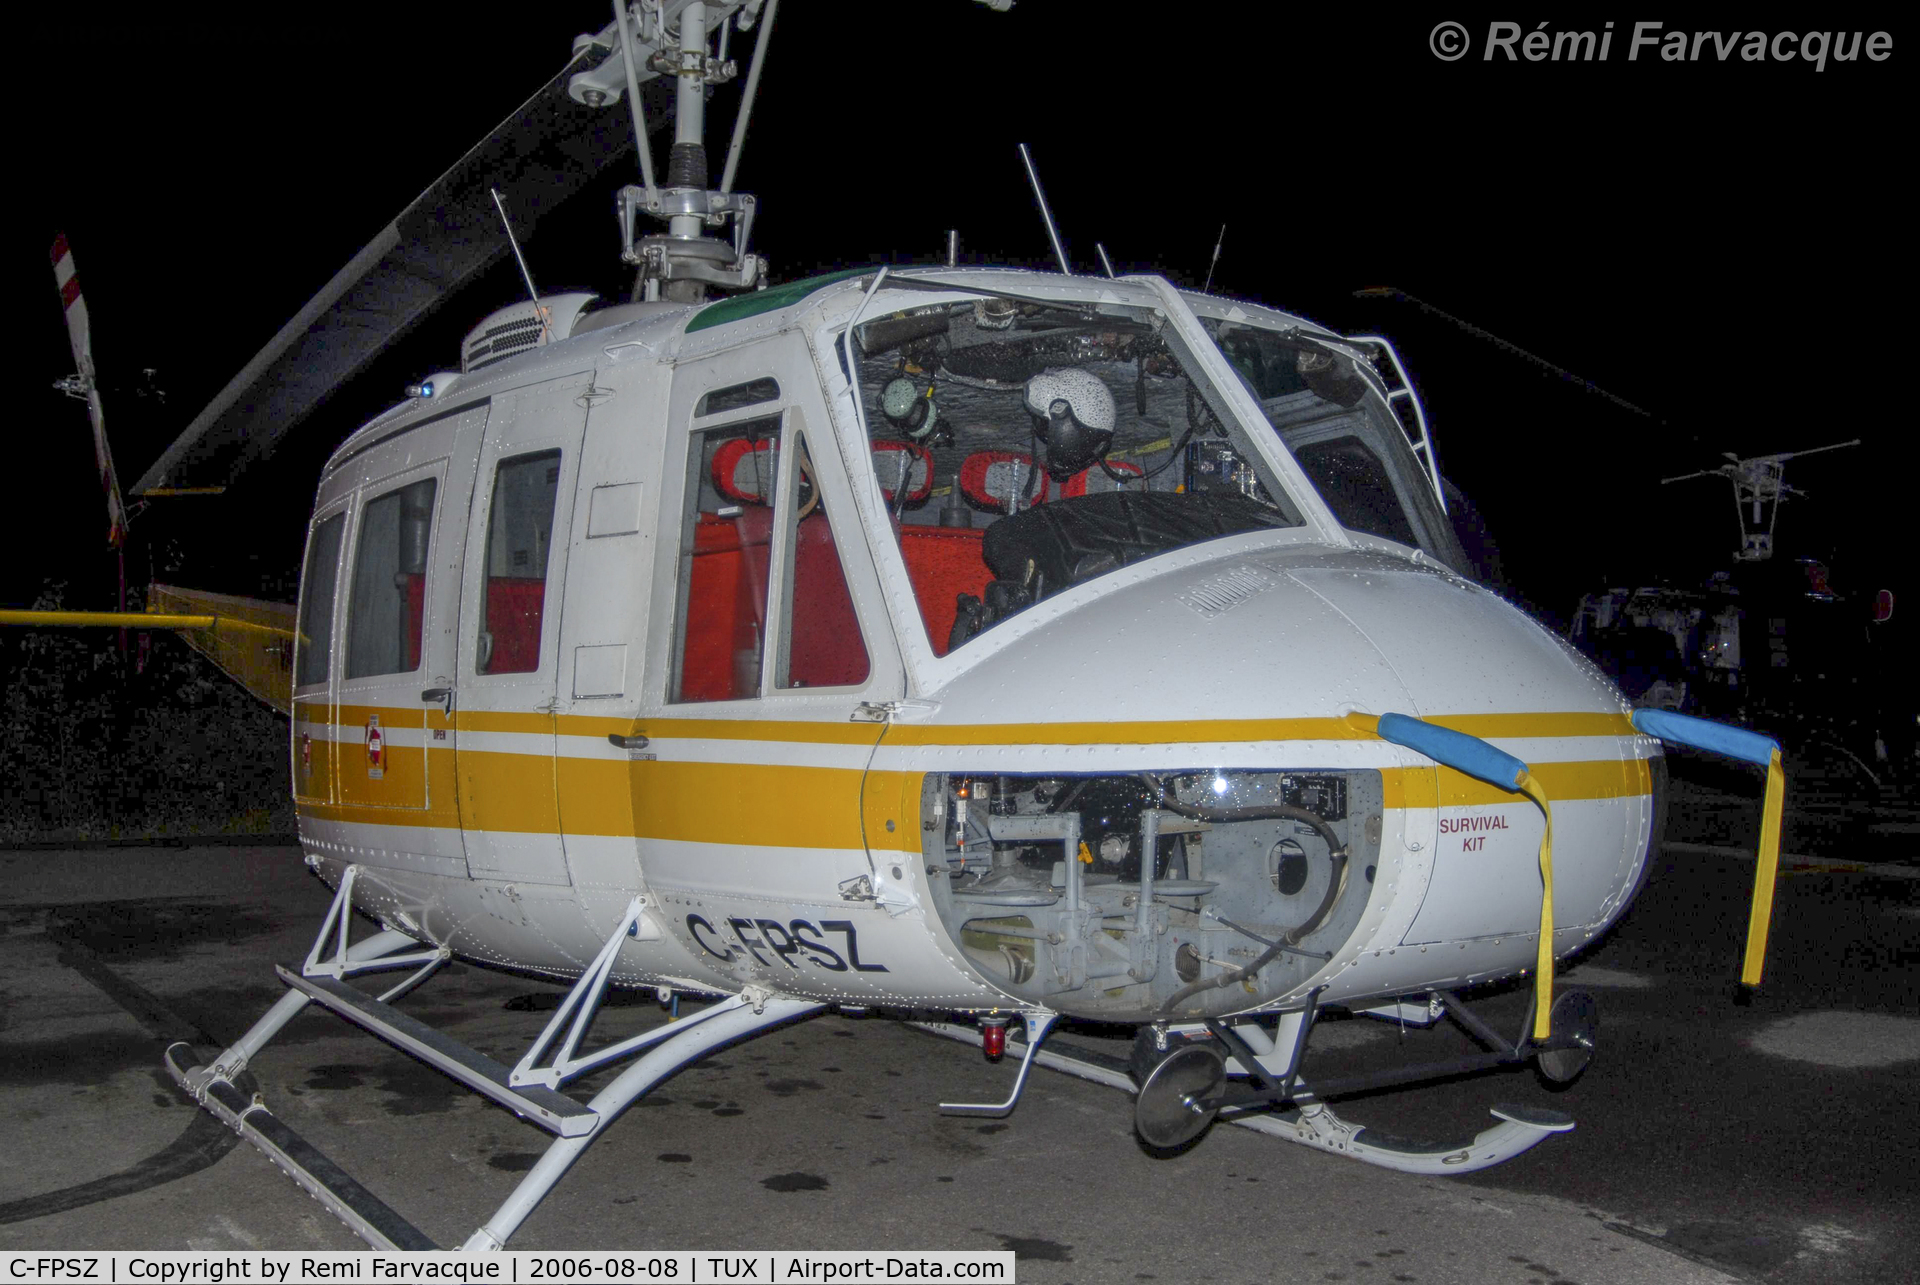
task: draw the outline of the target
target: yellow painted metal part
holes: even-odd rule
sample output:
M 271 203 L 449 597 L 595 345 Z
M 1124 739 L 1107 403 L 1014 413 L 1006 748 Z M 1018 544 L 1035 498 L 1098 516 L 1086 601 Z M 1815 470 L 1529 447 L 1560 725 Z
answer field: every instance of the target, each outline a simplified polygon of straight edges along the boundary
M 1546 821 L 1540 851 L 1539 862 L 1543 885 L 1536 964 L 1533 1038 L 1544 1041 L 1550 1035 L 1552 988 L 1554 965 L 1554 903 L 1552 857 L 1552 814 L 1547 794 L 1531 774 L 1522 772 L 1516 788 L 1539 806 Z
M 295 801 L 304 816 L 348 822 L 483 829 L 508 833 L 565 833 L 778 847 L 871 848 L 876 851 L 917 852 L 921 771 L 801 765 L 783 761 L 782 744 L 872 745 L 876 733 L 871 725 L 785 720 L 660 719 L 567 715 L 525 711 L 459 711 L 448 717 L 438 708 L 345 705 L 330 709 L 322 702 L 303 702 L 297 716 Z M 425 715 L 425 807 L 383 805 L 362 789 L 343 789 L 334 773 L 365 775 L 364 726 L 376 714 L 386 727 L 400 728 Z M 1531 778 L 1544 794 L 1560 800 L 1599 800 L 1645 794 L 1651 785 L 1645 760 L 1617 758 L 1534 764 Z M 764 742 L 766 758 L 758 762 L 618 760 L 567 752 L 564 738 L 604 739 L 609 733 L 669 739 Z M 1443 766 L 1381 768 L 1386 805 L 1391 808 L 1462 807 L 1512 801 L 1513 794 Z M 528 736 L 527 748 L 461 749 L 468 811 L 461 810 L 453 741 L 435 742 L 437 732 L 513 733 Z M 420 795 L 416 760 L 392 751 L 387 771 L 396 794 Z M 992 724 L 943 729 L 957 745 L 991 744 Z M 1156 725 L 1124 725 L 1114 744 Z M 559 754 L 534 748 L 563 737 Z M 751 806 L 716 806 L 717 800 L 752 800 Z M 1068 735 L 1055 744 L 1080 744 Z
M 1748 986 L 1758 986 L 1761 980 L 1771 918 L 1777 873 L 1783 820 L 1785 781 L 1780 752 L 1777 748 L 1770 753 L 1757 863 L 1741 982 Z
M 215 623 L 181 633 L 185 641 L 256 697 L 288 716 L 292 711 L 292 665 L 296 623 L 294 606 L 165 585 L 150 585 L 147 605 L 156 616 L 210 614 Z
M 71 611 L 0 610 L 0 625 L 178 630 L 185 641 L 256 697 L 286 715 L 292 712 L 291 688 L 292 646 L 295 635 L 295 609 L 288 605 L 155 584 L 149 588 L 149 610 L 140 613 Z
M 1513 788 L 1534 802 L 1543 814 L 1544 828 L 1539 857 L 1542 891 L 1536 958 L 1533 1038 L 1544 1041 L 1550 1035 L 1554 945 L 1554 904 L 1552 854 L 1552 815 L 1548 792 L 1533 770 L 1522 773 Z M 1644 762 L 1634 760 L 1620 765 L 1622 779 L 1616 792 L 1607 778 L 1617 765 L 1600 763 L 1541 764 L 1537 772 L 1568 786 L 1561 797 L 1602 797 L 1646 792 L 1651 782 Z M 1479 736 L 1541 734 L 1535 725 L 1547 721 L 1539 716 L 1520 715 L 1430 720 L 1437 724 Z M 1442 766 L 1436 770 L 1445 779 L 1441 787 L 1445 805 L 1486 801 L 1475 796 L 1485 793 L 1504 799 L 1509 792 Z M 1378 716 L 1354 712 L 1341 721 L 1362 733 L 1378 734 Z M 1585 725 L 1613 734 L 1627 720 L 1611 715 L 1584 716 Z M 1545 716 L 1562 729 L 1569 716 Z M 1767 899 L 1770 908 L 1772 885 L 1770 874 L 1767 881 Z M 1764 950 L 1764 924 L 1761 930 L 1761 945 Z M 1760 914 L 1756 889 L 1756 915 Z
M 160 613 L 98 612 L 54 610 L 10 610 L 0 610 L 0 625 L 191 629 L 207 629 L 215 626 L 217 618 L 211 615 L 187 615 Z

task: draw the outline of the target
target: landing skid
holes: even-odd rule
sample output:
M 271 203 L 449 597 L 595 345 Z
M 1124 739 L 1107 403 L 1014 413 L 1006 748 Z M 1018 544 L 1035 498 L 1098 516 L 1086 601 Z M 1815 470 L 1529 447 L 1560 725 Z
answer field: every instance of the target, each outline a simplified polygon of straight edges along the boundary
M 237 1042 L 206 1066 L 193 1065 L 193 1047 L 177 1042 L 166 1051 L 166 1069 L 195 1101 L 246 1138 L 374 1249 L 432 1250 L 441 1247 L 274 1116 L 264 1103 L 234 1084 L 252 1058 L 296 1015 L 314 1002 L 556 1135 L 546 1151 L 492 1216 L 460 1248 L 481 1251 L 500 1249 L 582 1153 L 626 1107 L 682 1068 L 718 1048 L 821 1010 L 821 1004 L 779 998 L 749 990 L 699 1012 L 602 1049 L 581 1055 L 578 1048 L 599 1006 L 621 944 L 641 908 L 637 898 L 596 959 L 565 997 L 552 1020 L 515 1067 L 509 1067 L 399 1011 L 388 1002 L 421 983 L 450 956 L 389 929 L 350 946 L 351 898 L 358 867 L 349 867 L 305 964 L 275 970 L 290 990 Z M 629 1057 L 638 1059 L 586 1103 L 559 1091 L 566 1082 Z M 351 976 L 412 966 L 418 971 L 377 998 L 346 983 Z
M 1529 1150 L 1553 1134 L 1573 1130 L 1576 1122 L 1558 1111 L 1501 1103 L 1488 1108 L 1500 1122 L 1462 1143 L 1444 1145 L 1407 1141 L 1342 1119 L 1323 1103 L 1277 1114 L 1221 1116 L 1222 1120 L 1289 1141 L 1301 1143 L 1377 1166 L 1413 1174 L 1457 1175 L 1491 1167 Z
M 1573 1118 L 1551 1109 L 1499 1103 L 1489 1109 L 1498 1122 L 1469 1139 L 1442 1145 L 1412 1141 L 1345 1120 L 1320 1098 L 1523 1061 L 1531 1054 L 1560 1055 L 1561 1060 L 1542 1069 L 1564 1069 L 1574 1059 L 1581 1070 L 1591 1054 L 1595 1028 L 1590 997 L 1570 991 L 1555 1008 L 1556 1039 L 1536 1048 L 1499 1039 L 1453 995 L 1440 995 L 1447 1012 L 1484 1042 L 1497 1046 L 1487 1054 L 1377 1075 L 1310 1083 L 1296 1074 L 1313 1016 L 1310 1010 L 1297 1025 L 1291 1054 L 1260 1057 L 1230 1028 L 1224 1033 L 1235 1064 L 1260 1086 L 1254 1090 L 1225 1088 L 1224 1064 L 1217 1082 L 1208 1083 L 1206 1075 L 1177 1084 L 1185 1070 L 1170 1059 L 1162 1065 L 1172 1070 L 1159 1107 L 1162 1127 L 1183 1110 L 1192 1113 L 1190 1128 L 1173 1124 L 1162 1145 L 1174 1145 L 1196 1136 L 1214 1119 L 1373 1165 L 1413 1174 L 1454 1175 L 1488 1168 L 1527 1151 L 1550 1136 L 1574 1129 Z M 1138 1087 L 1128 1062 L 1093 1050 L 1022 1046 L 1009 1039 L 1007 1052 L 1022 1058 L 1022 1083 L 1027 1065 L 1037 1065 L 1129 1093 L 1150 1107 L 1154 1081 Z M 944 1023 L 914 1023 L 921 1029 L 966 1043 L 981 1044 L 981 1034 L 973 1027 Z M 1268 1066 L 1278 1056 L 1290 1072 L 1276 1076 Z M 1152 1144 L 1153 1125 L 1141 1129 Z M 1579 1023 L 1561 1020 L 1578 1012 Z

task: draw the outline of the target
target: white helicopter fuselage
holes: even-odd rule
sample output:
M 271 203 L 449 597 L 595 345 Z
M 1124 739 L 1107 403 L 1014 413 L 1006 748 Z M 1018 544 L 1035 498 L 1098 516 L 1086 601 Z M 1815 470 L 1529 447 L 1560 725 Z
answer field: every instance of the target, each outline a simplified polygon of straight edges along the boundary
M 1516 974 L 1536 959 L 1542 817 L 1534 804 L 1376 737 L 1356 715 L 1408 714 L 1481 737 L 1527 762 L 1553 804 L 1555 954 L 1573 952 L 1620 915 L 1643 873 L 1653 824 L 1657 745 L 1633 731 L 1619 693 L 1561 640 L 1421 547 L 1344 527 L 1266 418 L 1277 414 L 1231 366 L 1219 327 L 1252 319 L 1277 334 L 1306 324 L 1244 304 L 1227 311 L 1146 278 L 1097 281 L 1035 273 L 921 271 L 918 295 L 870 299 L 871 276 L 699 306 L 644 304 L 579 315 L 578 302 L 550 301 L 550 340 L 450 379 L 355 433 L 325 469 L 310 530 L 294 694 L 293 778 L 303 851 L 329 884 L 356 866 L 355 904 L 386 924 L 478 962 L 578 976 L 642 899 L 613 975 L 619 983 L 953 1012 L 1040 1010 L 1139 1023 L 1163 1012 L 1225 1014 L 1374 1000 Z M 946 637 L 956 592 L 979 593 L 978 529 L 908 519 L 875 455 L 885 431 L 857 377 L 863 364 L 919 372 L 912 356 L 852 356 L 848 327 L 884 315 L 974 325 L 965 308 L 982 289 L 1134 316 L 1183 356 L 1185 385 L 1136 354 L 1139 415 L 1157 424 L 1149 395 L 1211 401 L 1290 522 L 1191 542 L 1058 587 L 970 638 Z M 761 509 L 701 491 L 736 444 L 777 482 Z M 1230 986 L 1193 989 L 1257 961 L 1275 934 L 1291 946 Z M 1320 405 L 1320 419 L 1387 410 L 1373 388 L 1355 410 Z M 1103 349 L 1088 368 L 1132 370 Z

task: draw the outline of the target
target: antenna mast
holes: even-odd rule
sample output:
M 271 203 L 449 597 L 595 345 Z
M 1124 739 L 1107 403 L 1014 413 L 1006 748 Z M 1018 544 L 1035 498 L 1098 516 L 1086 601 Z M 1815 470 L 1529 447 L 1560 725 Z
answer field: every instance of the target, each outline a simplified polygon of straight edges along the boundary
M 541 324 L 545 343 L 549 338 L 549 310 L 542 306 L 528 266 L 513 230 L 502 200 L 497 188 L 490 188 L 490 193 L 502 220 L 507 235 Z
M 1026 168 L 1051 244 L 1063 275 L 1074 275 L 1066 256 L 1027 146 L 1021 142 L 1019 151 Z
M 1223 224 L 1216 242 L 1202 293 L 1210 293 L 1211 280 L 1217 267 L 1224 241 L 1225 224 Z

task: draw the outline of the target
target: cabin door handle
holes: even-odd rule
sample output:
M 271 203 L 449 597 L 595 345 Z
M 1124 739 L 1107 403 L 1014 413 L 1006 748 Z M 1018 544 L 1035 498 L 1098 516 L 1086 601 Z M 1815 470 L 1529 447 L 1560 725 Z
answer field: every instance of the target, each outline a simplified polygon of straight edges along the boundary
M 444 702 L 444 713 L 450 716 L 453 700 L 454 690 L 451 686 L 425 689 L 421 693 L 420 698 L 423 703 Z
M 609 733 L 608 738 L 609 742 L 617 748 L 632 750 L 644 749 L 650 744 L 649 739 L 646 735 L 639 733 L 624 735 Z

